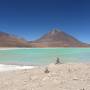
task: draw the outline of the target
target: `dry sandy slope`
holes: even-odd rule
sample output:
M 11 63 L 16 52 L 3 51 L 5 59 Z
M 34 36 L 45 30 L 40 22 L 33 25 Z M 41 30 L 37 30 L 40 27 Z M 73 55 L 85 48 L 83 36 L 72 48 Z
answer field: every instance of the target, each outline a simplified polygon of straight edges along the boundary
M 0 90 L 90 90 L 90 64 L 66 64 L 56 65 L 52 64 L 48 66 L 48 67 L 50 71 L 51 72 L 47 74 L 45 73 L 44 72 L 44 67 L 42 68 L 37 68 L 29 70 L 22 70 L 12 71 L 4 72 L 0 72 Z

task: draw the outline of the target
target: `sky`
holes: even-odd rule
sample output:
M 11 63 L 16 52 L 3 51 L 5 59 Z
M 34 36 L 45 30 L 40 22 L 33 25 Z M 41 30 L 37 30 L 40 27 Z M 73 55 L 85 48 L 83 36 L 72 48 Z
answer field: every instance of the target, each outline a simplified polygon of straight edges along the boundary
M 81 41 L 88 43 L 90 43 L 90 0 L 0 0 L 0 31 L 7 32 L 11 34 L 19 36 L 31 41 L 32 40 L 38 39 L 39 37 L 48 32 L 52 29 L 54 28 L 58 28 L 75 37 Z

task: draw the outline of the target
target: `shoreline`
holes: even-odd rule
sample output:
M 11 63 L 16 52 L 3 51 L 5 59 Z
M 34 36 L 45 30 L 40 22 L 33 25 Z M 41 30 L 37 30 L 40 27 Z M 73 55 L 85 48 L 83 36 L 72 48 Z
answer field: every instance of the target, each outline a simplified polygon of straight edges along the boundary
M 72 48 L 76 48 L 74 49 L 78 48 L 76 49 L 81 48 L 81 49 L 88 48 L 86 49 L 90 48 L 90 47 L 86 48 L 88 47 L 52 47 L 40 48 L 41 47 L 34 48 L 32 47 L 28 48 L 22 47 L 24 48 L 14 47 L 0 47 L 0 50 L 9 50 L 22 49 L 54 49 L 63 48 L 61 49 L 66 48 L 64 49 Z
M 33 66 L 29 65 L 31 66 L 27 65 L 18 65 L 6 64 L 0 64 L 0 72 L 9 71 L 19 70 L 28 69 L 32 69 L 37 67 L 38 66 Z
M 90 66 L 90 62 L 82 63 L 78 62 L 80 63 L 74 63 L 76 62 L 72 63 L 67 63 L 57 64 L 57 65 L 54 63 L 49 64 L 45 65 L 38 65 L 24 64 L 16 64 L 4 63 L 0 63 L 0 72 L 12 71 L 25 70 L 29 70 L 33 69 L 44 68 L 49 66 L 53 66 L 62 65 L 60 66 L 65 65 L 70 65 L 68 64 L 75 65 L 82 65 L 80 64 L 88 65 L 89 64 Z
M 0 50 L 10 50 L 21 49 L 32 49 L 30 48 L 24 48 L 12 47 L 8 48 L 10 47 L 7 47 L 3 48 L 5 47 L 0 47 Z

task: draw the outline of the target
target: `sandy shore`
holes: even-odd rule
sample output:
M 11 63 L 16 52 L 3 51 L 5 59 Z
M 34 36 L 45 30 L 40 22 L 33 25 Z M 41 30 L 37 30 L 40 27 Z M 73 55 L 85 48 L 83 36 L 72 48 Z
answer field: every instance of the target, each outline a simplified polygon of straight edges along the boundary
M 48 65 L 48 68 L 50 72 L 48 73 L 44 73 L 45 67 L 34 68 L 32 69 L 16 70 L 12 71 L 0 72 L 0 90 L 90 90 L 90 64 L 81 64 L 77 63 L 79 64 L 64 64 L 56 65 L 52 64 Z
M 11 50 L 22 49 L 31 49 L 29 48 L 20 48 L 14 47 L 16 48 L 12 47 L 9 47 L 11 48 L 7 47 L 6 48 L 4 47 L 0 47 L 0 50 Z
M 34 66 L 25 66 L 21 65 L 23 66 L 17 65 L 12 65 L 4 64 L 0 64 L 0 72 L 9 71 L 17 70 L 28 69 L 37 68 Z

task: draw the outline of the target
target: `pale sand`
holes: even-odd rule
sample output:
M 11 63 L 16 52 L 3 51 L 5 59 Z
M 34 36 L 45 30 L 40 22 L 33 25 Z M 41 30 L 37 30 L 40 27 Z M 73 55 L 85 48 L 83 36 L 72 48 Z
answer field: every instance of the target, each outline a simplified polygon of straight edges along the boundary
M 18 70 L 2 72 L 0 72 L 0 90 L 90 90 L 90 64 L 82 64 L 76 63 L 78 64 L 63 64 L 57 65 L 51 64 L 48 66 L 50 73 L 44 73 L 45 67 L 40 67 L 32 69 Z
M 14 65 L 10 65 L 0 64 L 0 72 L 9 71 L 17 70 L 28 69 L 37 68 L 34 66 L 26 66 Z
M 7 48 L 3 47 L 0 47 L 0 50 L 11 50 L 22 49 L 31 49 L 29 48 L 20 48 L 14 47 L 16 48 L 12 47 L 11 48 L 5 47 Z

